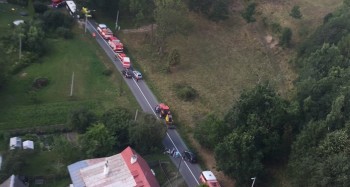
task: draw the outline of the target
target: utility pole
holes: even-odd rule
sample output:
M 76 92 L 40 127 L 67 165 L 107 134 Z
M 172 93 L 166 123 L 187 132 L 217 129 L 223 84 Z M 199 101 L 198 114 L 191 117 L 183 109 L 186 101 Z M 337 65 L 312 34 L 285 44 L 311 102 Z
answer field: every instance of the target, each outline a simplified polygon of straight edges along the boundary
M 19 60 L 21 60 L 21 59 L 22 53 L 21 55 L 22 51 L 21 53 L 22 49 L 22 46 L 21 33 L 19 35 Z
M 116 20 L 116 24 L 115 28 L 118 32 L 118 23 L 119 15 L 119 11 L 118 9 Z
M 85 15 L 85 34 L 87 31 L 87 19 L 88 15 L 86 13 Z
M 182 161 L 183 157 L 182 159 L 182 156 L 180 156 L 180 161 L 178 165 L 178 169 L 175 180 L 176 180 L 176 186 L 178 186 L 178 176 L 180 168 Z M 178 151 L 177 149 L 176 151 Z

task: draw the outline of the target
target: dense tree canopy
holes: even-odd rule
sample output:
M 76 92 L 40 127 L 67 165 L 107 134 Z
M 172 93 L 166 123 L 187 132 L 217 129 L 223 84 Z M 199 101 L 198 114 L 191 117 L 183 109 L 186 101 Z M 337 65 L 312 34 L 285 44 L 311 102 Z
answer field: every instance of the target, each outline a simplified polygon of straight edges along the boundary
M 116 152 L 115 147 L 118 143 L 115 136 L 112 136 L 111 134 L 105 126 L 104 124 L 100 123 L 99 123 L 90 127 L 85 134 L 81 135 L 80 140 L 80 144 L 82 148 L 82 150 L 86 155 L 86 156 L 91 158 L 94 157 L 104 157 L 110 154 Z
M 164 127 L 153 115 L 149 114 L 142 114 L 141 119 L 140 119 L 131 126 L 130 125 L 129 132 L 130 142 L 133 147 L 140 153 L 147 154 L 152 153 L 154 150 L 161 149 L 163 145 L 162 142 L 166 132 Z
M 103 115 L 102 114 L 101 121 L 106 127 L 111 134 L 111 135 L 116 136 L 120 147 L 117 149 L 121 150 L 125 148 L 125 146 L 129 145 L 129 139 L 128 130 L 130 126 L 132 118 L 132 116 L 130 112 L 126 109 L 122 108 L 114 108 L 107 110 Z

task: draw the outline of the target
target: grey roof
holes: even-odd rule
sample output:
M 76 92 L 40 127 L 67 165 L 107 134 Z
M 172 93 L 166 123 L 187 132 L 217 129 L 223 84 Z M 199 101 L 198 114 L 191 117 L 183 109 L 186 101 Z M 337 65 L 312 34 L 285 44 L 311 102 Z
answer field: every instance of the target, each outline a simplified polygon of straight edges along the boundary
M 1 184 L 0 183 L 0 187 L 26 187 L 26 186 L 23 182 L 19 180 L 17 176 L 13 175 L 10 177 L 5 181 Z
M 89 166 L 87 162 L 85 160 L 74 163 L 68 166 L 68 170 L 74 187 L 85 187 L 85 183 L 84 183 L 83 179 L 80 174 L 80 169 L 84 168 Z M 0 187 L 2 187 L 1 185 Z

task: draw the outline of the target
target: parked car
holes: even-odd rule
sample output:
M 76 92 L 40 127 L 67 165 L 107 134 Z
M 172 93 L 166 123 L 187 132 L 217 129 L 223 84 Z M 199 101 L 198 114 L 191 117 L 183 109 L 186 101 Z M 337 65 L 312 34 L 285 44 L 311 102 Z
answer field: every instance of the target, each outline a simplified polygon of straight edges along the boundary
M 130 70 L 126 69 L 127 70 L 122 70 L 122 73 L 125 78 L 132 78 L 132 74 Z
M 138 80 L 142 79 L 142 74 L 138 71 L 133 71 L 134 78 Z
M 184 160 L 189 161 L 191 163 L 195 163 L 197 162 L 197 158 L 195 154 L 189 151 L 184 151 L 182 155 Z

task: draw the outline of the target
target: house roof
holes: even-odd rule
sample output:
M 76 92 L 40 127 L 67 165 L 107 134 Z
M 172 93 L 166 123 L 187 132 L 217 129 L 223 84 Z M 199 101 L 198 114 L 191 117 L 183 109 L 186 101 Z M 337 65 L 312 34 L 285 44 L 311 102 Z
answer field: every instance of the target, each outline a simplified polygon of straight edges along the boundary
M 106 187 L 110 186 L 141 187 L 158 187 L 159 185 L 147 164 L 142 158 L 139 154 L 132 165 L 131 162 L 131 157 L 137 154 L 128 146 L 122 153 L 108 157 L 103 158 L 91 159 L 77 162 L 68 166 L 68 168 L 74 187 Z
M 127 166 L 131 172 L 136 182 L 136 187 L 159 187 L 159 184 L 152 172 L 146 161 L 133 150 L 129 147 L 127 147 L 121 154 L 123 157 Z
M 11 138 L 10 139 L 10 145 L 9 143 L 10 149 L 13 149 L 18 147 L 21 147 L 22 146 L 22 142 L 21 138 L 17 137 L 13 137 Z
M 0 187 L 26 187 L 26 186 L 23 182 L 19 180 L 17 176 L 13 175 L 11 176 L 5 181 L 1 184 L 0 183 Z
M 34 145 L 33 141 L 29 140 L 27 140 L 23 142 L 23 146 L 24 150 L 25 148 L 30 149 L 34 149 Z

